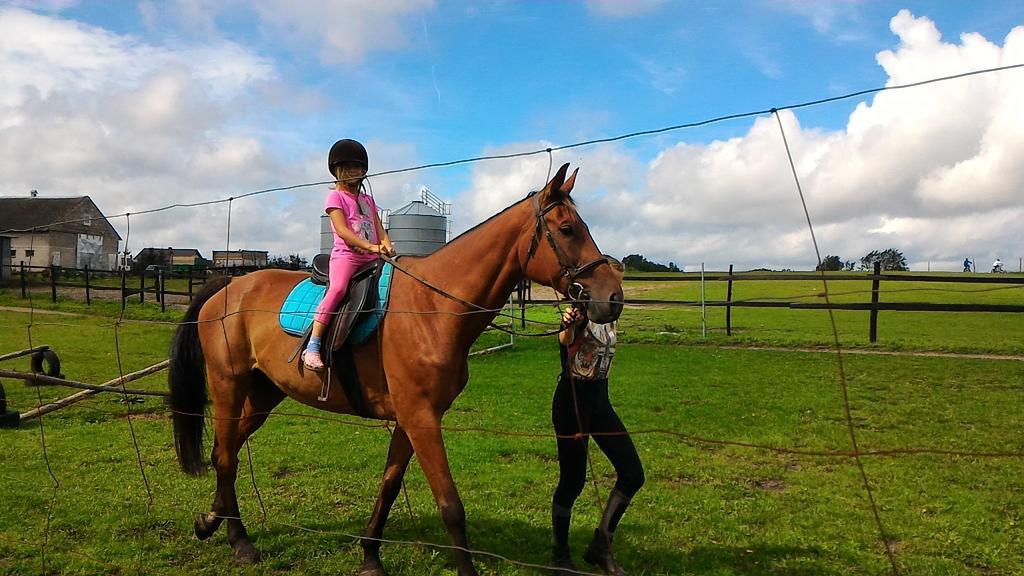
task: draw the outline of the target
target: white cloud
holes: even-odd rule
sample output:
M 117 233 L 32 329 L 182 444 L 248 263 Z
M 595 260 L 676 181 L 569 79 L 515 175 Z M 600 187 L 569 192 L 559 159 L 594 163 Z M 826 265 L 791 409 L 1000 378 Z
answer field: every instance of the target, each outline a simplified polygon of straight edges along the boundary
M 774 0 L 768 4 L 778 10 L 795 14 L 808 20 L 816 31 L 821 34 L 830 37 L 838 42 L 849 42 L 863 39 L 866 35 L 863 29 L 863 19 L 860 12 L 860 7 L 865 4 L 865 0 L 834 0 L 827 2 L 819 2 L 800 0 Z
M 587 0 L 586 4 L 589 10 L 593 13 L 603 17 L 616 18 L 632 17 L 649 13 L 657 10 L 664 2 L 663 0 Z
M 24 8 L 36 10 L 58 12 L 79 4 L 81 0 L 6 0 L 5 4 L 10 7 Z
M 257 18 L 263 33 L 276 44 L 286 44 L 298 50 L 313 49 L 318 52 L 321 61 L 328 64 L 359 62 L 367 53 L 379 50 L 398 50 L 407 47 L 420 32 L 421 22 L 410 17 L 434 8 L 434 0 L 389 0 L 374 2 L 359 0 L 338 0 L 327 2 L 315 0 L 176 0 L 170 3 L 145 2 L 139 7 L 151 30 L 157 31 L 168 21 L 176 23 L 182 31 L 192 35 L 214 34 L 218 28 L 217 17 L 231 17 L 243 13 L 252 13 Z
M 1020 224 L 1024 205 L 1024 83 L 1024 73 L 1014 70 L 877 94 L 854 110 L 844 131 L 829 132 L 801 126 L 795 113 L 780 113 L 822 252 L 854 260 L 873 249 L 902 249 L 913 265 L 955 268 L 967 254 L 980 259 L 1024 253 Z M 582 166 L 575 195 L 602 248 L 618 256 L 636 252 L 662 262 L 697 268 L 702 261 L 718 269 L 734 262 L 741 267 L 812 267 L 815 262 L 810 236 L 775 117 L 757 118 L 743 136 L 701 145 L 680 140 L 665 148 L 645 167 L 624 148 L 607 146 L 575 150 L 572 158 Z M 877 56 L 892 85 L 1024 61 L 1024 26 L 1013 29 L 1001 46 L 972 33 L 962 36 L 959 43 L 944 43 L 933 22 L 902 11 L 891 20 L 899 44 Z M 548 163 L 545 157 L 474 166 L 472 187 L 462 195 L 473 217 L 479 220 L 510 203 L 543 178 Z M 547 144 L 535 142 L 508 149 L 538 149 Z
M 175 50 L 150 45 L 134 37 L 121 35 L 68 20 L 12 9 L 0 10 L 0 68 L 5 71 L 0 83 L 0 148 L 6 152 L 0 156 L 0 195 L 22 195 L 35 188 L 45 196 L 90 195 L 108 215 L 148 209 L 174 202 L 198 202 L 224 196 L 224 190 L 259 188 L 287 173 L 259 141 L 230 129 L 236 106 L 260 83 L 274 80 L 274 66 L 234 44 L 223 42 Z M 202 210 L 189 212 L 175 211 L 173 220 L 163 215 L 141 216 L 133 224 L 132 250 L 149 245 L 219 245 L 224 226 L 192 226 L 187 219 L 205 217 Z M 124 218 L 113 221 L 123 235 L 127 232 Z
M 109 215 L 180 202 L 206 201 L 269 187 L 326 180 L 323 152 L 297 146 L 286 159 L 269 150 L 266 130 L 278 130 L 272 138 L 302 144 L 302 138 L 274 125 L 253 125 L 245 110 L 265 112 L 291 100 L 317 103 L 318 95 L 284 87 L 272 62 L 235 43 L 218 41 L 168 47 L 63 19 L 10 8 L 0 10 L 0 118 L 0 195 L 23 195 L 36 188 L 45 196 L 90 194 Z M 909 89 L 883 92 L 856 106 L 843 130 L 829 132 L 801 125 L 799 113 L 782 112 L 782 119 L 823 253 L 854 260 L 870 250 L 894 247 L 903 250 L 911 264 L 956 265 L 965 257 L 1010 259 L 1024 252 L 1020 232 L 1024 209 L 1024 109 L 1024 72 L 1013 70 Z M 683 266 L 811 267 L 814 263 L 809 235 L 774 117 L 756 119 L 740 137 L 706 143 L 687 141 L 687 131 L 661 137 L 662 150 L 642 160 L 626 142 L 555 152 L 552 169 L 567 161 L 582 169 L 573 196 L 602 249 L 618 256 L 634 253 Z M 902 11 L 891 20 L 898 43 L 876 57 L 892 85 L 982 68 L 1024 62 L 1024 26 L 1012 30 L 1001 45 L 972 33 L 944 43 L 933 22 Z M 230 246 L 309 255 L 317 245 L 324 186 L 233 201 Z M 465 189 L 454 199 L 457 228 L 464 231 L 545 184 L 550 167 L 547 156 L 537 156 L 472 164 Z M 132 217 L 131 250 L 152 246 L 220 248 L 228 242 L 226 204 Z M 409 173 L 372 179 L 379 206 L 396 208 L 416 195 L 423 174 Z M 418 151 L 413 145 L 368 141 L 373 172 L 418 164 Z M 271 15 L 272 3 L 263 1 L 252 9 L 265 10 L 268 29 L 288 29 L 289 21 L 316 8 L 305 2 Z M 315 29 L 306 30 L 338 57 L 360 57 L 327 41 L 331 19 L 323 14 Z M 543 149 L 552 143 L 534 140 L 484 149 L 482 155 Z M 386 6 L 365 18 L 386 18 L 397 26 L 406 9 Z M 124 218 L 113 222 L 125 233 Z
M 687 77 L 687 70 L 683 67 L 672 64 L 665 64 L 661 61 L 653 58 L 643 58 L 638 61 L 640 67 L 649 83 L 658 91 L 670 95 L 675 93 L 681 88 Z
M 418 28 L 419 21 L 414 21 L 408 30 L 403 26 L 405 17 L 433 7 L 433 0 L 411 0 L 368 2 L 357 0 L 346 0 L 326 3 L 318 0 L 264 0 L 248 3 L 259 15 L 265 24 L 295 43 L 309 42 L 311 38 L 319 42 L 321 60 L 327 63 L 358 61 L 367 52 L 374 50 L 391 50 L 405 47 L 412 32 Z

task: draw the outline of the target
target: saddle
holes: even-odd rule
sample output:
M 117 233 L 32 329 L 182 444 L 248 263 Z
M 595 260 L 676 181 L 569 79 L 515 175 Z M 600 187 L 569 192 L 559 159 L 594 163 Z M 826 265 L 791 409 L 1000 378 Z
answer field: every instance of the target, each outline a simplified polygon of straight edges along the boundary
M 324 334 L 322 349 L 330 352 L 322 355 L 326 371 L 339 362 L 345 366 L 337 366 L 345 373 L 351 370 L 351 359 L 340 351 L 346 344 L 357 345 L 364 343 L 376 329 L 383 315 L 390 285 L 391 265 L 377 260 L 362 266 L 354 273 L 344 300 L 336 311 L 332 311 L 332 318 Z M 329 268 L 330 258 L 328 254 L 319 254 L 313 259 L 310 277 L 297 285 L 288 296 L 281 308 L 280 322 L 282 330 L 301 339 L 288 358 L 290 364 L 306 346 L 312 330 L 314 312 L 325 294 L 329 280 Z M 325 378 L 319 400 L 326 401 L 329 378 Z
M 356 323 L 363 315 L 374 311 L 377 306 L 377 287 L 383 267 L 381 261 L 373 261 L 362 266 L 352 275 L 346 295 L 336 311 L 332 311 L 332 317 L 323 338 L 323 349 L 333 351 L 340 349 L 348 337 Z M 281 311 L 281 325 L 284 330 L 293 335 L 301 335 L 299 346 L 289 357 L 289 362 L 293 361 L 307 342 L 312 330 L 312 315 L 323 296 L 329 283 L 329 254 L 320 254 L 314 257 L 310 278 L 297 286 L 286 300 Z M 330 360 L 330 354 L 324 354 L 325 368 Z

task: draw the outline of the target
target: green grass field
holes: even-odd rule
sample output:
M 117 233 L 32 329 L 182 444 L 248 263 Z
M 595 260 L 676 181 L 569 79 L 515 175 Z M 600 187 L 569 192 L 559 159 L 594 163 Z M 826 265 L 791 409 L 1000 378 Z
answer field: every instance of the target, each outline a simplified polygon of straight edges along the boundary
M 612 375 L 612 400 L 634 435 L 649 479 L 622 523 L 616 542 L 621 563 L 633 574 L 883 574 L 892 572 L 855 461 L 847 457 L 808 456 L 732 444 L 745 443 L 818 453 L 851 449 L 835 354 L 798 350 L 830 346 L 832 335 L 826 312 L 734 309 L 735 337 L 724 336 L 721 319 L 709 314 L 710 335 L 701 338 L 699 308 L 627 309 L 622 318 L 623 339 Z M 211 504 L 215 477 L 187 478 L 175 466 L 170 420 L 159 399 L 103 394 L 17 430 L 0 430 L 0 574 L 56 573 L 261 574 L 354 573 L 362 554 L 350 535 L 360 534 L 370 514 L 386 452 L 387 430 L 357 418 L 334 416 L 286 401 L 250 444 L 254 479 L 244 449 L 238 483 L 243 515 L 265 561 L 256 567 L 235 568 L 223 531 L 205 543 L 192 536 L 192 516 Z M 519 338 L 515 349 L 471 360 L 471 382 L 445 420 L 446 440 L 455 478 L 467 509 L 471 546 L 523 563 L 545 564 L 549 554 L 549 502 L 558 472 L 548 413 L 558 361 L 554 339 Z M 904 454 L 861 458 L 901 574 L 1024 574 L 1024 458 Z M 1024 361 L 1009 359 L 863 355 L 844 355 L 853 424 L 863 451 L 918 449 L 964 452 L 1024 452 Z M 119 303 L 85 305 L 63 300 L 55 306 L 37 296 L 33 315 L 0 309 L 0 354 L 39 343 L 54 346 L 70 379 L 97 383 L 136 369 L 164 360 L 173 326 L 136 320 L 174 321 L 181 312 L 160 313 L 154 305 L 130 305 L 119 325 Z M 867 313 L 837 313 L 842 345 L 864 349 L 1021 354 L 1024 340 L 1020 314 L 881 313 L 879 344 L 867 344 Z M 410 504 L 399 498 L 385 536 L 397 540 L 448 543 L 423 475 L 414 464 L 406 478 Z M 385 544 L 382 556 L 392 574 L 453 574 L 449 553 L 427 545 Z M 23 411 L 72 391 L 3 380 L 11 410 Z M 594 487 L 589 486 L 577 504 L 572 536 L 578 557 L 600 513 Z M 539 575 L 539 570 L 481 555 L 476 562 L 482 574 Z M 608 463 L 595 450 L 596 491 L 603 499 L 615 479 Z M 1019 289 L 972 294 L 970 302 L 1021 301 Z M 532 307 L 528 317 L 549 322 L 556 317 L 552 307 Z M 166 375 L 157 374 L 132 385 L 163 390 Z M 25 307 L 25 300 L 0 292 L 0 307 Z M 626 289 L 673 290 L 672 286 L 636 283 Z M 3 362 L 3 369 L 28 369 L 27 359 Z M 799 288 L 749 283 L 743 290 Z M 479 346 L 498 344 L 500 336 L 486 335 Z M 936 292 L 937 302 L 966 295 Z M 75 316 L 44 314 L 50 308 Z M 769 345 L 791 350 L 749 349 Z

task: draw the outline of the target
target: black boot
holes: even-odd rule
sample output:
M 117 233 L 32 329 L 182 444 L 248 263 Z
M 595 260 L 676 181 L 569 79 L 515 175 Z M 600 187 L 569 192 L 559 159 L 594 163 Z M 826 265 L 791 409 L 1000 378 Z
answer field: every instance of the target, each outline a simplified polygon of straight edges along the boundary
M 577 570 L 572 560 L 568 539 L 568 535 L 571 521 L 571 510 L 553 503 L 552 510 L 552 524 L 554 540 L 551 564 L 555 568 L 552 572 L 553 576 L 570 576 L 572 573 L 565 570 Z
M 595 531 L 593 537 L 584 554 L 584 559 L 589 563 L 602 569 L 605 573 L 615 576 L 629 576 L 614 560 L 613 549 L 613 543 L 614 531 L 631 500 L 618 490 L 612 490 L 605 508 L 600 525 Z
M 628 576 L 627 572 L 618 565 L 614 559 L 612 549 L 613 533 L 602 532 L 600 529 L 595 529 L 594 537 L 588 546 L 584 554 L 584 558 L 588 563 L 601 569 L 607 574 L 614 576 Z
M 551 565 L 555 568 L 551 571 L 553 576 L 570 576 L 575 573 L 571 571 L 577 571 L 577 567 L 573 563 L 570 550 L 568 546 L 561 546 L 555 545 L 552 549 L 552 556 Z

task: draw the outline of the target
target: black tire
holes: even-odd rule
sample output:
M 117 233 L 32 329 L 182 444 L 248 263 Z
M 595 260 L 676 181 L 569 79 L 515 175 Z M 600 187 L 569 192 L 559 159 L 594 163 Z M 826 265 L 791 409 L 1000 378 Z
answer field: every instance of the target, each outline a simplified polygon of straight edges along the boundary
M 60 371 L 61 367 L 59 358 L 56 353 L 48 349 L 34 353 L 31 358 L 31 370 L 35 373 L 42 373 L 48 376 L 55 377 L 60 377 L 61 373 Z M 46 369 L 44 371 L 44 364 Z
M 7 411 L 7 405 L 5 392 L 1 383 L 0 385 L 0 429 L 9 429 L 18 428 L 20 425 L 20 414 L 14 411 L 10 412 Z

